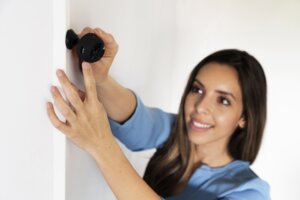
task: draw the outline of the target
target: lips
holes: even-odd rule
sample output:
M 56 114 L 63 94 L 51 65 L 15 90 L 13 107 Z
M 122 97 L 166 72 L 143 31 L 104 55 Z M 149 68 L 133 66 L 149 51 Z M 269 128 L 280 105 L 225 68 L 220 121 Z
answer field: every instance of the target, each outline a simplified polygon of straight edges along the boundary
M 190 128 L 195 131 L 202 131 L 200 132 L 208 130 L 214 126 L 210 124 L 209 123 L 197 121 L 194 119 L 192 119 L 190 123 Z

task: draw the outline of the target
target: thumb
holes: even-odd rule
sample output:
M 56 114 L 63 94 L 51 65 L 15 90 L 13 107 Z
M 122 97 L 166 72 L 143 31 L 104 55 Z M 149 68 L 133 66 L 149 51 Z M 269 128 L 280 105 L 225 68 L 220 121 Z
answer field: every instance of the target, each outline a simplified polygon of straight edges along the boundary
M 81 100 L 84 101 L 86 97 L 86 93 L 83 91 L 79 89 L 77 89 L 77 91 Z
M 72 83 L 71 83 L 74 88 L 76 89 L 79 96 L 82 101 L 84 101 L 86 97 L 86 93 L 78 88 Z

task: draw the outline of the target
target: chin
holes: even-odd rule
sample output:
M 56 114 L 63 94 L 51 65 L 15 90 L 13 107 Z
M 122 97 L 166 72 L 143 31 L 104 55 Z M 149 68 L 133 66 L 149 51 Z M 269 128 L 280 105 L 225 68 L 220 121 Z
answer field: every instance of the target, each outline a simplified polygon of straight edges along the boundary
M 188 138 L 191 143 L 195 145 L 203 145 L 207 143 L 209 142 L 207 141 L 202 137 L 200 136 L 193 135 L 190 133 L 188 133 Z

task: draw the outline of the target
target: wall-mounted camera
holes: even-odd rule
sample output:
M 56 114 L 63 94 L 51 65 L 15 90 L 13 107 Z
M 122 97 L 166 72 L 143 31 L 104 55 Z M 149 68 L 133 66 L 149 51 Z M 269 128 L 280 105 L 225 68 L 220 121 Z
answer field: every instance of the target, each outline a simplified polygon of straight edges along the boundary
M 76 48 L 76 52 L 79 59 L 80 66 L 83 61 L 91 63 L 98 61 L 103 55 L 105 51 L 104 43 L 96 34 L 90 33 L 85 34 L 82 38 L 79 39 L 79 38 L 75 32 L 71 29 L 69 29 L 66 34 L 66 38 L 65 42 L 68 49 Z

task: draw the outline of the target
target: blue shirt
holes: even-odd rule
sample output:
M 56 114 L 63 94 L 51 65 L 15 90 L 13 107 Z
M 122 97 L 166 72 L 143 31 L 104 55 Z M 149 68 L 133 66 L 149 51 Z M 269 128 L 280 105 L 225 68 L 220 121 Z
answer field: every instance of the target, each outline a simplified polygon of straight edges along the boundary
M 201 165 L 193 174 L 190 178 L 186 186 L 180 193 L 175 196 L 166 198 L 169 200 L 270 200 L 269 189 L 269 185 L 255 174 L 250 168 L 248 162 L 239 160 L 236 160 L 222 167 L 212 168 L 206 165 Z M 113 134 L 128 148 L 133 151 L 139 151 L 158 147 L 164 143 L 170 135 L 172 126 L 176 117 L 176 115 L 165 112 L 157 108 L 146 107 L 142 102 L 138 96 L 137 98 L 137 106 L 132 116 L 125 123 L 120 124 L 112 120 L 110 122 Z

